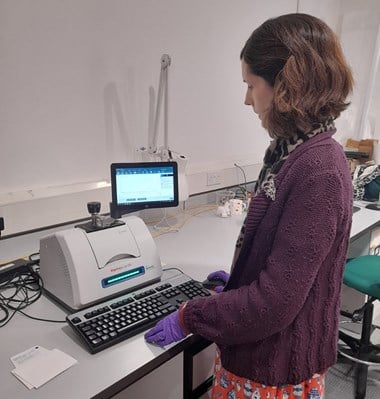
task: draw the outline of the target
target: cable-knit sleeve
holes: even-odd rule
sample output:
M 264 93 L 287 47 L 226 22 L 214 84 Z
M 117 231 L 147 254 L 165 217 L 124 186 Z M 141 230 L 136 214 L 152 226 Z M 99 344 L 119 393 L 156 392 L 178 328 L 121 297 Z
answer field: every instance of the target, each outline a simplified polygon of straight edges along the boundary
M 306 179 L 299 177 L 284 202 L 281 216 L 275 232 L 272 247 L 257 279 L 249 285 L 227 291 L 211 297 L 189 301 L 183 315 L 185 325 L 187 329 L 217 343 L 227 345 L 242 344 L 261 340 L 284 329 L 290 325 L 302 308 L 310 291 L 321 265 L 330 252 L 335 240 L 342 218 L 342 203 L 346 194 L 342 181 L 342 173 L 328 170 L 314 174 Z M 348 198 L 345 207 L 348 209 Z M 244 267 L 254 267 L 248 264 Z

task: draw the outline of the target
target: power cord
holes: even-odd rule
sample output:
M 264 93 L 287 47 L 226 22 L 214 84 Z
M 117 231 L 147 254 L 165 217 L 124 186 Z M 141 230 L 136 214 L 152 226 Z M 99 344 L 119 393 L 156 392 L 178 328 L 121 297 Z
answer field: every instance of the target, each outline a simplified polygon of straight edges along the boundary
M 34 253 L 33 253 L 28 256 L 28 261 L 29 259 L 28 265 L 39 265 L 40 259 L 40 253 L 38 252 Z
M 164 209 L 164 214 L 160 221 L 153 226 L 154 229 L 160 231 L 166 230 L 164 231 L 166 232 L 178 232 L 178 229 L 174 226 L 170 225 L 168 221 L 167 211 L 165 207 Z M 166 225 L 167 226 L 160 226 L 164 221 Z
M 7 324 L 14 316 L 16 312 L 25 308 L 39 299 L 41 295 L 42 291 L 40 287 L 40 280 L 38 275 L 34 272 L 32 268 L 27 267 L 23 267 L 8 274 L 0 283 L 0 302 L 1 308 L 5 314 L 1 321 L 1 327 Z
M 34 268 L 39 263 L 39 259 L 35 259 L 38 254 L 33 254 L 29 256 L 30 261 L 8 273 L 1 276 L 0 285 L 0 315 L 2 312 L 2 317 L 0 317 L 0 328 L 8 324 L 15 315 L 18 312 L 31 319 L 41 321 L 59 323 L 65 323 L 65 320 L 54 320 L 31 316 L 24 312 L 27 307 L 38 300 L 41 296 L 44 288 L 43 282 L 41 277 Z
M 180 269 L 176 267 L 170 267 L 168 268 L 164 268 L 162 269 L 163 271 L 176 270 L 180 272 L 182 274 L 184 274 L 184 272 Z
M 249 196 L 248 194 L 247 184 L 247 180 L 246 175 L 244 170 L 241 166 L 236 163 L 234 163 L 235 168 L 236 167 L 242 172 L 244 180 L 244 185 L 240 184 L 238 185 L 243 194 L 245 200 L 248 200 Z
M 156 233 L 152 233 L 153 238 L 156 238 L 161 235 L 174 232 L 178 232 L 190 219 L 210 210 L 215 209 L 216 205 L 212 204 L 205 205 L 197 206 L 193 208 L 189 208 L 178 213 L 178 215 L 184 216 L 184 219 L 182 221 L 178 222 L 174 225 L 168 225 L 168 228 L 163 227 Z M 172 216 L 168 216 L 167 219 L 175 217 L 174 215 Z

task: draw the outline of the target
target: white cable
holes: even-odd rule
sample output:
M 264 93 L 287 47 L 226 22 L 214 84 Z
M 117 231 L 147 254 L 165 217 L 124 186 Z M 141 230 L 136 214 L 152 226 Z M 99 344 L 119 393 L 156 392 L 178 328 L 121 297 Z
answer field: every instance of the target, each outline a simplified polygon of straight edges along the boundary
M 168 232 L 172 231 L 176 232 L 179 231 L 177 227 L 169 224 L 167 216 L 167 212 L 166 208 L 162 208 L 164 209 L 164 215 L 159 222 L 154 225 L 153 227 L 154 229 L 159 231 L 163 230 L 167 230 L 164 232 Z M 165 222 L 166 226 L 160 227 L 159 225 L 164 222 Z

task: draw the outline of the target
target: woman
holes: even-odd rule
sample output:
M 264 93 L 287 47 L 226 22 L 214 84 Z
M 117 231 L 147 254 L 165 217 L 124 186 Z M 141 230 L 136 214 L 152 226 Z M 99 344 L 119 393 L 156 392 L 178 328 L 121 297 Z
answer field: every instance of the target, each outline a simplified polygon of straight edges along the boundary
M 252 33 L 241 53 L 243 79 L 247 86 L 245 104 L 252 107 L 273 140 L 267 150 L 246 219 L 238 239 L 230 277 L 222 293 L 211 297 L 192 300 L 183 305 L 178 311 L 160 322 L 146 334 L 146 341 L 165 345 L 180 339 L 190 333 L 198 334 L 218 344 L 212 398 L 322 398 L 324 393 L 324 373 L 336 362 L 340 293 L 352 215 L 352 199 L 351 178 L 342 148 L 332 137 L 335 132 L 334 121 L 348 105 L 346 99 L 352 89 L 352 77 L 335 34 L 324 22 L 312 16 L 303 14 L 291 14 L 268 20 Z

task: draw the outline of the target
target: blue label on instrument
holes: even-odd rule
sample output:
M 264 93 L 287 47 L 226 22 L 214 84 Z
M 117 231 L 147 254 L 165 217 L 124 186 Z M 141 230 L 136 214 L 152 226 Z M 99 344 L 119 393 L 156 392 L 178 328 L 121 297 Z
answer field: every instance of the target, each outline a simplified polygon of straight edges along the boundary
M 125 281 L 145 274 L 145 269 L 144 265 L 139 267 L 135 268 L 115 275 L 102 279 L 101 283 L 103 288 L 106 288 L 115 284 L 121 283 Z

